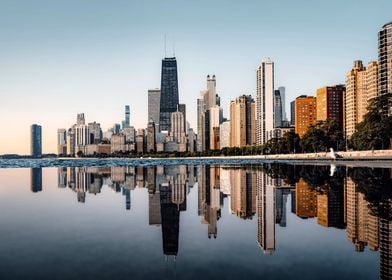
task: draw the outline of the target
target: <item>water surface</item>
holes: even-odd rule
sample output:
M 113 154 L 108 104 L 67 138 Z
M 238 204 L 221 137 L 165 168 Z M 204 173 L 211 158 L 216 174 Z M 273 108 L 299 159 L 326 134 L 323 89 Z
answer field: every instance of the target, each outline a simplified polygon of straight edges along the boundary
M 29 168 L 14 168 L 0 169 L 0 279 L 233 279 L 373 279 L 390 279 L 392 274 L 391 169 L 278 164 L 250 165 L 171 165 L 138 166 Z

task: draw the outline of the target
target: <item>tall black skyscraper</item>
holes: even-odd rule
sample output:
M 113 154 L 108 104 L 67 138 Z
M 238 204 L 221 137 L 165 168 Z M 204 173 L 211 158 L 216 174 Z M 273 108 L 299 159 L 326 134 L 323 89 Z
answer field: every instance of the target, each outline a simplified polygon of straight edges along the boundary
M 161 87 L 160 110 L 160 130 L 170 131 L 171 125 L 171 113 L 177 111 L 177 106 L 179 103 L 178 82 L 177 71 L 177 65 L 176 58 L 174 57 L 172 58 L 165 58 L 162 60 L 161 81 Z
M 34 124 L 32 125 L 31 126 L 31 156 L 36 157 L 41 157 L 42 155 L 42 128 L 40 125 Z

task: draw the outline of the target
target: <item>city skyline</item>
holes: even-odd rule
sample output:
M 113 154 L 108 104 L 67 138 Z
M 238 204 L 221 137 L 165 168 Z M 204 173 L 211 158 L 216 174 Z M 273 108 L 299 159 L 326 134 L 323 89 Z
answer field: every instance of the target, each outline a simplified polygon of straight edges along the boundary
M 11 153 L 28 154 L 30 145 L 28 135 L 31 122 L 43 125 L 43 153 L 57 152 L 57 128 L 68 127 L 77 113 L 84 112 L 89 122 L 99 121 L 105 129 L 123 120 L 123 108 L 128 103 L 131 108 L 131 125 L 139 128 L 147 126 L 147 89 L 160 87 L 160 61 L 163 57 L 163 36 L 168 33 L 168 56 L 175 51 L 178 61 L 179 102 L 188 105 L 187 120 L 196 128 L 196 101 L 207 73 L 215 73 L 219 80 L 218 91 L 222 98 L 221 105 L 227 117 L 230 100 L 242 94 L 256 94 L 255 71 L 263 58 L 270 57 L 275 63 L 275 85 L 286 86 L 286 107 L 298 95 L 305 94 L 314 96 L 317 89 L 329 85 L 344 83 L 346 72 L 350 70 L 353 61 L 359 59 L 367 63 L 377 59 L 377 33 L 383 25 L 391 20 L 388 14 L 392 4 L 385 0 L 375 4 L 368 1 L 356 6 L 352 0 L 345 3 L 312 4 L 304 11 L 297 6 L 298 14 L 289 14 L 282 3 L 272 4 L 251 2 L 248 6 L 233 2 L 224 6 L 221 12 L 219 3 L 212 4 L 212 9 L 204 14 L 208 18 L 218 18 L 220 23 L 213 22 L 208 25 L 196 21 L 194 11 L 177 1 L 167 5 L 146 3 L 139 8 L 132 4 L 120 3 L 119 7 L 101 2 L 91 5 L 77 1 L 72 1 L 81 8 L 76 12 L 61 1 L 56 4 L 43 1 L 37 2 L 44 4 L 48 13 L 43 15 L 39 10 L 40 5 L 33 5 L 26 1 L 23 7 L 15 3 L 0 4 L 0 19 L 4 44 L 0 46 L 0 56 L 2 63 L 0 73 L 4 80 L 0 86 L 0 117 L 4 120 L 14 119 L 18 124 L 5 122 L 3 138 L 0 154 Z M 172 5 L 185 14 L 175 15 L 161 27 L 162 17 L 153 12 L 157 17 L 149 24 L 140 17 L 131 18 L 140 11 L 143 16 L 155 6 L 162 8 L 166 16 Z M 334 11 L 335 22 L 324 23 L 325 19 L 319 15 Z M 272 12 L 259 19 L 256 15 L 255 8 L 266 8 Z M 244 14 L 243 21 L 228 23 L 235 11 Z M 203 44 L 200 38 L 211 39 L 213 35 L 218 35 L 213 44 Z M 323 40 L 332 37 L 340 44 L 331 45 Z M 286 17 L 282 22 L 274 20 L 276 12 Z M 193 4 L 192 8 L 202 11 L 204 3 Z M 101 17 L 105 8 L 109 9 L 111 17 Z M 88 15 L 98 26 L 93 26 L 84 18 Z M 144 24 L 146 28 L 143 35 L 138 28 Z M 82 29 L 76 32 L 73 24 L 79 24 Z M 184 26 L 179 25 L 179 20 L 185 20 Z M 69 23 L 71 17 L 75 17 L 75 23 Z M 119 13 L 117 21 L 112 17 Z M 377 13 L 377 21 L 371 16 Z M 175 50 L 170 45 L 175 42 Z M 189 20 L 184 19 L 191 14 Z M 362 20 L 352 20 L 358 17 Z

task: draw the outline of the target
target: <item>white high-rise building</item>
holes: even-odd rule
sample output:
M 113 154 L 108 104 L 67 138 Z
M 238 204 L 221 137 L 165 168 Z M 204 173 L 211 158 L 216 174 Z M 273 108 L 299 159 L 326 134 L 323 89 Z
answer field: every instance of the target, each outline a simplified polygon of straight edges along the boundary
M 256 144 L 261 145 L 265 144 L 271 137 L 274 127 L 274 63 L 269 59 L 263 60 L 257 69 L 257 91 L 256 116 Z
M 66 129 L 58 129 L 57 134 L 57 153 L 60 155 L 65 155 L 67 152 L 67 136 Z
M 76 125 L 75 128 L 75 147 L 79 148 L 82 146 L 84 146 L 90 144 L 90 130 L 88 126 L 88 125 L 83 124 L 81 125 Z

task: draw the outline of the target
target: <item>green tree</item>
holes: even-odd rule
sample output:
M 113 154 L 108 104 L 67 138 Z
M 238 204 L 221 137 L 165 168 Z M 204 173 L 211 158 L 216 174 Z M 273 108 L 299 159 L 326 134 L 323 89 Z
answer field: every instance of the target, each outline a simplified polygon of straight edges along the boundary
M 383 95 L 373 99 L 368 108 L 368 113 L 364 116 L 364 120 L 356 126 L 356 132 L 352 136 L 350 140 L 350 146 L 355 150 L 362 150 L 385 149 L 390 147 L 390 140 L 392 137 L 392 116 L 389 116 L 392 103 L 392 95 L 391 93 Z

